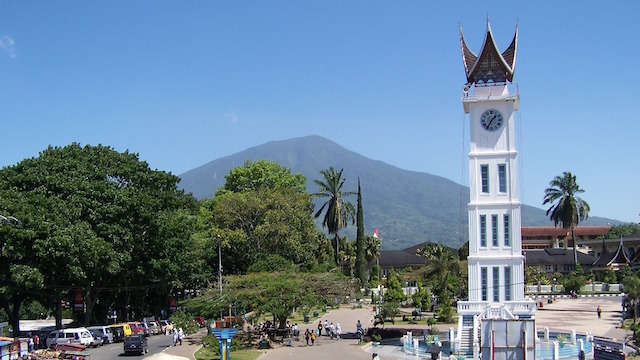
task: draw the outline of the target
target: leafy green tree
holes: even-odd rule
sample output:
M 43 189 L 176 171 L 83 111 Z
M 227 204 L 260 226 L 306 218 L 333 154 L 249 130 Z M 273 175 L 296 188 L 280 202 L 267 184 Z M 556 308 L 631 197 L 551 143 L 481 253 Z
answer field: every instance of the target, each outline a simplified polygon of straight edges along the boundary
M 603 282 L 608 284 L 612 284 L 617 282 L 615 271 L 607 268 L 608 269 L 604 269 L 601 273 L 601 278 Z
M 359 280 L 362 287 L 364 287 L 367 283 L 367 266 L 365 244 L 364 223 L 360 180 L 358 177 L 357 205 L 357 222 L 356 249 L 356 275 Z
M 374 326 L 376 326 L 381 323 L 384 329 L 384 323 L 388 322 L 395 323 L 395 317 L 400 316 L 400 307 L 399 303 L 390 301 L 385 301 L 381 306 L 380 312 L 378 314 L 374 322 Z
M 269 272 L 284 271 L 292 269 L 293 263 L 289 260 L 288 260 L 277 254 L 266 256 L 268 257 L 264 259 L 258 260 L 249 267 L 248 272 L 254 273 L 265 272 Z
M 315 218 L 319 218 L 324 211 L 324 215 L 322 222 L 322 227 L 327 229 L 330 234 L 334 235 L 335 255 L 335 261 L 336 265 L 340 265 L 339 258 L 339 239 L 338 235 L 339 231 L 347 226 L 349 221 L 354 222 L 355 210 L 352 204 L 344 199 L 346 196 L 355 195 L 356 193 L 348 191 L 343 191 L 343 187 L 345 180 L 342 176 L 343 170 L 337 171 L 331 167 L 320 172 L 323 178 L 322 180 L 314 179 L 314 183 L 319 186 L 319 191 L 311 196 L 318 198 L 327 198 L 326 201 L 314 215 Z
M 439 300 L 438 307 L 438 316 L 441 321 L 447 323 L 451 322 L 453 315 L 453 306 L 452 297 L 448 291 L 448 290 L 443 293 L 444 294 L 437 299 Z
M 314 256 L 320 246 L 319 242 L 318 231 L 311 215 L 312 207 L 309 195 L 305 193 L 300 193 L 292 189 L 270 189 L 262 187 L 256 190 L 239 193 L 229 192 L 214 199 L 211 221 L 211 227 L 225 231 L 229 235 L 235 236 L 234 240 L 228 242 L 228 246 L 223 257 L 225 265 L 225 272 L 229 274 L 240 274 L 245 273 L 251 264 L 272 254 L 277 254 L 296 264 L 304 264 L 307 268 L 318 262 Z
M 525 266 L 525 284 L 531 284 L 536 285 L 539 283 L 544 285 L 549 284 L 549 279 L 545 271 L 538 266 L 535 265 L 531 266 Z
M 243 192 L 257 189 L 264 187 L 271 189 L 292 189 L 299 193 L 306 193 L 306 179 L 301 173 L 292 174 L 290 169 L 275 162 L 264 160 L 260 160 L 252 161 L 248 160 L 241 166 L 231 169 L 229 174 L 225 176 L 225 184 L 216 193 L 216 197 L 227 192 Z
M 417 281 L 417 290 L 412 296 L 413 303 L 416 308 L 424 310 L 429 308 L 431 304 L 431 295 L 428 289 L 423 286 L 422 282 L 419 278 Z
M 572 291 L 579 293 L 581 288 L 587 283 L 586 276 L 581 272 L 576 271 L 572 271 L 569 276 L 565 276 L 560 280 L 564 288 L 565 293 L 569 293 Z
M 627 224 L 615 225 L 611 228 L 607 234 L 598 236 L 596 239 L 600 240 L 605 239 L 614 239 L 622 237 L 640 233 L 640 224 L 630 223 Z
M 271 314 L 275 323 L 280 328 L 285 328 L 286 320 L 292 315 L 294 308 L 304 308 L 311 304 L 322 303 L 326 304 L 333 303 L 336 298 L 341 299 L 354 294 L 354 283 L 340 274 L 332 273 L 312 273 L 290 270 L 285 272 L 253 273 L 242 275 L 226 276 L 224 289 L 221 296 L 217 290 L 213 290 L 200 297 L 187 301 L 184 306 L 196 309 L 207 317 L 217 315 L 206 312 L 210 303 L 219 303 L 225 306 L 248 309 L 264 314 Z
M 399 276 L 394 269 L 391 269 L 387 277 L 387 287 L 384 294 L 384 300 L 390 302 L 401 303 L 405 301 L 407 297 L 403 290 L 403 284 Z
M 578 265 L 577 252 L 577 246 L 574 231 L 576 226 L 582 221 L 587 219 L 590 209 L 588 203 L 576 195 L 585 192 L 579 186 L 576 181 L 576 177 L 569 172 L 563 172 L 562 176 L 556 176 L 550 183 L 550 187 L 546 188 L 543 204 L 551 204 L 546 213 L 557 227 L 559 223 L 563 228 L 571 231 L 574 256 L 574 264 Z
M 625 294 L 625 301 L 631 308 L 633 312 L 634 320 L 634 324 L 638 323 L 637 322 L 637 311 L 638 303 L 640 299 L 640 279 L 636 276 L 627 276 L 623 281 L 623 289 Z
M 9 205 L 14 213 L 23 217 L 24 240 L 28 254 L 43 277 L 45 289 L 37 295 L 50 304 L 59 304 L 68 294 L 70 288 L 83 289 L 87 315 L 79 321 L 87 324 L 96 312 L 102 322 L 113 304 L 119 304 L 120 318 L 126 319 L 137 314 L 144 314 L 163 307 L 170 292 L 185 285 L 180 281 L 187 273 L 199 270 L 185 265 L 197 261 L 185 255 L 191 250 L 190 220 L 197 204 L 194 198 L 177 189 L 178 178 L 168 173 L 150 169 L 147 163 L 139 160 L 137 155 L 128 152 L 120 153 L 106 146 L 84 146 L 74 143 L 65 147 L 50 147 L 34 158 L 26 159 L 15 165 L 0 170 L 0 191 L 13 194 L 21 200 Z M 59 306 L 55 314 L 60 326 L 61 312 Z

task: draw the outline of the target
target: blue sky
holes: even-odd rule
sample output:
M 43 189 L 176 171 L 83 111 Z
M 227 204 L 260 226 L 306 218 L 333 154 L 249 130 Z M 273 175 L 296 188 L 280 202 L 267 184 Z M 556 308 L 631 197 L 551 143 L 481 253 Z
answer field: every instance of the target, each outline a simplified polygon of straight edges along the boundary
M 507 1 L 290 1 L 5 1 L 0 4 L 0 116 L 4 125 L 0 134 L 0 166 L 8 166 L 39 153 L 49 145 L 63 146 L 73 142 L 109 145 L 120 151 L 137 152 L 151 167 L 179 174 L 210 161 L 266 142 L 310 135 L 321 135 L 367 157 L 406 169 L 436 174 L 467 185 L 468 129 L 460 100 L 465 77 L 460 52 L 458 25 L 462 26 L 468 46 L 479 52 L 488 16 L 499 48 L 506 48 L 519 21 L 519 39 L 515 79 L 521 95 L 519 157 L 523 203 L 539 207 L 551 178 L 570 170 L 586 192 L 581 197 L 591 205 L 591 215 L 638 223 L 640 210 L 638 143 L 639 128 L 636 74 L 639 65 L 640 1 L 553 1 L 521 2 Z

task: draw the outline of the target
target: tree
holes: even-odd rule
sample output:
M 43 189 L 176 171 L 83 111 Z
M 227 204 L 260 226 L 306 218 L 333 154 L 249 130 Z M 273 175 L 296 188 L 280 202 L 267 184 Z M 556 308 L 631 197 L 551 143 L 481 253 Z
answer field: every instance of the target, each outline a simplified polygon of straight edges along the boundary
M 203 316 L 212 317 L 217 314 L 207 312 L 211 303 L 218 303 L 225 307 L 240 308 L 264 314 L 272 314 L 274 322 L 280 328 L 284 328 L 287 318 L 291 316 L 295 308 L 308 308 L 309 304 L 332 303 L 337 298 L 343 298 L 354 295 L 354 283 L 341 274 L 333 273 L 316 273 L 300 272 L 295 269 L 281 272 L 255 273 L 244 275 L 225 276 L 225 286 L 222 296 L 217 290 L 213 290 L 201 296 L 185 302 L 185 306 L 199 310 Z
M 358 177 L 357 205 L 357 224 L 356 247 L 356 275 L 359 280 L 362 287 L 366 286 L 367 280 L 367 268 L 365 242 L 363 212 L 360 180 Z
M 441 244 L 434 244 L 432 243 L 427 245 L 417 253 L 426 259 L 427 263 L 425 269 L 425 278 L 427 283 L 430 284 L 434 293 L 439 299 L 456 293 L 459 288 L 460 267 L 458 257 L 448 248 Z
M 338 247 L 339 243 L 338 234 L 340 230 L 346 227 L 350 219 L 353 225 L 355 214 L 355 210 L 352 204 L 344 199 L 347 196 L 357 194 L 353 192 L 343 191 L 343 187 L 345 180 L 342 176 L 343 170 L 337 171 L 332 167 L 321 171 L 322 180 L 314 179 L 314 183 L 319 186 L 319 191 L 311 196 L 318 198 L 327 198 L 327 200 L 313 216 L 318 219 L 324 211 L 325 214 L 322 221 L 322 227 L 327 229 L 330 234 L 334 235 L 335 247 L 335 259 L 336 265 L 340 265 L 339 260 L 339 252 Z
M 248 160 L 241 166 L 231 169 L 228 175 L 225 175 L 225 183 L 223 187 L 216 192 L 216 196 L 221 195 L 226 192 L 234 192 L 236 193 L 254 190 L 264 187 L 271 189 L 293 189 L 299 193 L 306 193 L 306 179 L 301 173 L 292 174 L 290 169 L 275 162 L 264 160 L 260 160 L 252 161 Z
M 303 264 L 308 268 L 317 262 L 314 255 L 320 246 L 318 232 L 312 216 L 312 206 L 309 194 L 298 192 L 292 189 L 271 189 L 262 187 L 258 189 L 239 193 L 229 192 L 214 198 L 210 222 L 210 226 L 226 233 L 220 237 L 234 236 L 233 241 L 229 240 L 225 249 L 225 272 L 229 274 L 244 274 L 251 264 L 272 254 L 277 254 L 296 264 Z
M 562 176 L 556 176 L 550 183 L 550 187 L 546 188 L 543 204 L 551 204 L 546 213 L 557 227 L 559 223 L 563 228 L 571 231 L 571 236 L 573 245 L 574 259 L 574 264 L 578 265 L 577 252 L 577 246 L 574 231 L 576 226 L 582 221 L 587 219 L 590 209 L 588 203 L 576 195 L 585 192 L 579 186 L 576 181 L 576 177 L 569 172 L 563 172 Z
M 426 309 L 430 307 L 431 303 L 431 295 L 428 289 L 424 287 L 421 280 L 417 278 L 417 291 L 412 295 L 413 305 L 418 309 Z
M 107 311 L 120 310 L 120 318 L 157 312 L 165 306 L 167 297 L 172 290 L 184 286 L 179 282 L 186 272 L 199 271 L 187 265 L 196 262 L 198 258 L 185 256 L 191 249 L 191 220 L 197 204 L 194 198 L 177 189 L 178 177 L 165 172 L 150 169 L 147 163 L 139 160 L 137 154 L 120 153 L 106 146 L 84 146 L 74 143 L 65 147 L 49 147 L 34 158 L 26 159 L 15 165 L 0 170 L 0 191 L 20 200 L 5 205 L 23 222 L 23 234 L 14 237 L 24 251 L 18 255 L 28 257 L 43 276 L 45 289 L 37 293 L 39 298 L 57 308 L 56 318 L 60 326 L 60 301 L 68 296 L 70 289 L 82 289 L 86 306 L 86 315 L 78 321 L 87 325 L 95 313 L 99 314 L 98 321 L 105 321 Z
M 384 301 L 387 302 L 401 303 L 405 301 L 407 297 L 403 289 L 403 285 L 399 276 L 392 268 L 387 277 L 387 287 L 384 294 Z
M 627 276 L 623 281 L 623 289 L 625 294 L 625 302 L 631 306 L 633 312 L 634 318 L 634 324 L 637 323 L 637 310 L 638 302 L 640 298 L 640 279 L 636 276 Z

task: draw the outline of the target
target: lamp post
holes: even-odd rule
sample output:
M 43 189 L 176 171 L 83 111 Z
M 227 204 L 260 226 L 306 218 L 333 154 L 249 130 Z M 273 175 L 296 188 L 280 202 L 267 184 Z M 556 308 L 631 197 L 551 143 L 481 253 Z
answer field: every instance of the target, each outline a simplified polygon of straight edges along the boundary
M 220 294 L 222 295 L 222 273 L 221 254 L 221 237 L 217 235 L 218 245 L 218 282 Z
M 555 301 L 555 287 L 556 279 L 554 276 L 553 280 L 552 289 L 552 301 Z

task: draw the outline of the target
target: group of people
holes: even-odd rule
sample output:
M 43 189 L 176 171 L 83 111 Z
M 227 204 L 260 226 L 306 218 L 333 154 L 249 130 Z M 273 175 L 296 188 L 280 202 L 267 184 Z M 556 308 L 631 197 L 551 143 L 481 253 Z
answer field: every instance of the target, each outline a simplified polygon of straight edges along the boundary
M 325 336 L 330 336 L 331 339 L 339 339 L 341 335 L 342 331 L 340 324 L 338 322 L 334 327 L 334 324 L 325 319 L 323 324 L 322 320 L 319 320 L 317 328 L 318 334 L 316 335 L 321 336 L 322 336 L 322 331 L 323 327 L 325 331 Z
M 324 329 L 324 336 L 328 336 L 332 339 L 340 339 L 342 333 L 342 329 L 340 323 L 334 324 L 325 319 L 324 322 L 321 320 L 319 320 L 316 330 L 306 328 L 304 335 L 307 346 L 309 345 L 313 346 L 317 338 L 323 335 L 322 333 Z M 358 323 L 361 329 L 360 321 L 358 319 Z
M 173 345 L 176 346 L 177 346 L 179 342 L 179 345 L 182 345 L 184 334 L 183 330 L 181 327 L 176 330 L 175 327 L 172 331 L 173 341 Z

